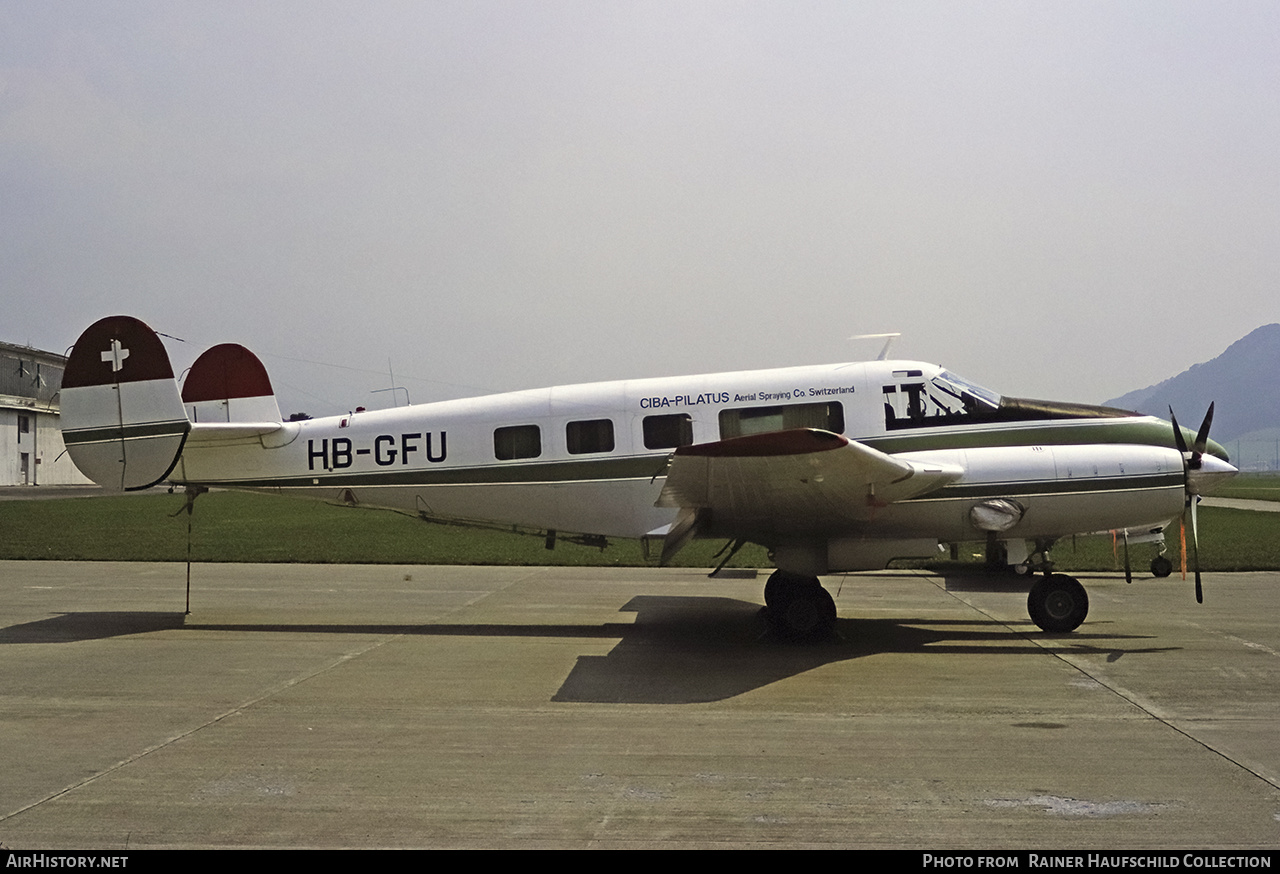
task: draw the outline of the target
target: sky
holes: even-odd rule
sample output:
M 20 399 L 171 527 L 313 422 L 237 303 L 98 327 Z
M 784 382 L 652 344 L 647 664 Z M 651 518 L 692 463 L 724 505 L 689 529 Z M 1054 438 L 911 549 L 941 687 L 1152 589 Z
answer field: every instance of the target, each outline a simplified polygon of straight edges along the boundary
M 164 335 L 177 370 L 215 342 L 240 342 L 259 354 L 272 375 L 282 411 L 317 415 L 557 384 L 874 359 L 881 344 L 852 335 L 901 331 L 892 356 L 936 362 L 1004 394 L 1095 403 L 1170 377 L 1280 316 L 1280 10 L 1274 2 L 538 2 L 108 2 L 0 0 L 0 339 L 61 352 L 103 315 L 134 314 Z

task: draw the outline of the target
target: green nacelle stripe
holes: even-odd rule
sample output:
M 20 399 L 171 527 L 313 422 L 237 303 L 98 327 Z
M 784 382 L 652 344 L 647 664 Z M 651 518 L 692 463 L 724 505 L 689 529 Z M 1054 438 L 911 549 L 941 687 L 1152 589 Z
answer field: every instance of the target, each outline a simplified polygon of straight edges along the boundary
M 1001 496 L 1066 494 L 1097 491 L 1106 491 L 1110 492 L 1158 489 L 1181 489 L 1185 486 L 1181 473 L 1123 477 L 1108 477 L 987 483 L 946 486 L 940 489 L 908 500 L 928 500 Z
M 208 482 L 231 483 L 245 487 L 316 487 L 317 483 L 324 487 L 469 485 L 536 483 L 553 483 L 622 480 L 652 480 L 666 475 L 668 459 L 666 455 L 632 458 L 605 458 L 589 461 L 570 461 L 554 463 L 506 464 L 494 467 L 473 468 L 417 469 L 401 471 L 368 471 L 347 473 L 318 470 L 291 476 L 265 479 L 221 479 Z
M 1159 421 L 1127 418 L 1111 420 L 1067 420 L 1048 422 L 1032 427 L 999 426 L 995 427 L 954 428 L 934 433 L 900 433 L 859 440 L 865 445 L 889 454 L 912 451 L 1039 445 L 1124 444 L 1152 445 L 1176 449 L 1171 427 Z
M 181 437 L 190 431 L 191 425 L 186 419 L 170 421 L 84 429 L 63 430 L 64 445 L 75 445 L 157 437 Z

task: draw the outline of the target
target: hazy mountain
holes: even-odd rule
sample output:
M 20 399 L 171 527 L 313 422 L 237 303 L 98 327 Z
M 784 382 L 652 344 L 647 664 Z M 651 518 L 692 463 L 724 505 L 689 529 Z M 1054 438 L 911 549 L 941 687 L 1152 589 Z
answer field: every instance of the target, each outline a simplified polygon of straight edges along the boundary
M 1155 385 L 1106 401 L 1107 405 L 1168 418 L 1170 406 L 1178 414 L 1180 423 L 1193 430 L 1198 427 L 1210 402 L 1216 402 L 1212 436 L 1224 444 L 1266 429 L 1280 428 L 1280 392 L 1276 383 L 1280 375 L 1280 324 L 1269 324 L 1254 330 L 1211 361 L 1195 365 L 1178 375 Z

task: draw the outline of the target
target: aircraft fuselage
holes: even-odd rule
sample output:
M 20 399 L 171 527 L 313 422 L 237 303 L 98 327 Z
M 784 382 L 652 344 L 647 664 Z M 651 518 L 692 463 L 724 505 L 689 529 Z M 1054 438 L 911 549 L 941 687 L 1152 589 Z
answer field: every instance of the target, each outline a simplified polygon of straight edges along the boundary
M 964 475 L 939 490 L 848 519 L 832 518 L 826 531 L 803 531 L 805 539 L 838 537 L 970 540 L 986 537 L 969 516 L 973 504 L 992 497 L 1015 499 L 1026 511 L 1007 537 L 1033 538 L 1104 529 L 1158 527 L 1182 511 L 1184 470 L 1167 421 L 1077 405 L 1057 405 L 1056 412 L 1002 414 L 999 400 L 972 397 L 941 368 L 919 362 L 885 361 L 587 384 L 516 392 L 286 423 L 280 433 L 188 444 L 171 476 L 175 482 L 257 489 L 420 512 L 436 517 L 493 521 L 583 533 L 632 537 L 661 532 L 672 520 L 672 510 L 654 507 L 672 451 L 680 446 L 802 426 L 830 430 L 885 453 L 964 467 Z M 797 536 L 779 519 L 779 539 Z M 941 392 L 939 386 L 959 389 L 959 397 Z

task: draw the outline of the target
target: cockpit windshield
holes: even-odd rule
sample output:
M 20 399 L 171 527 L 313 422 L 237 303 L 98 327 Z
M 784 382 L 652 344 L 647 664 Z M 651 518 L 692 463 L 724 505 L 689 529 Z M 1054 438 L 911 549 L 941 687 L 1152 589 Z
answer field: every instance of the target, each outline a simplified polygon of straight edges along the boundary
M 882 386 L 886 430 L 918 429 L 991 422 L 1003 422 L 1128 417 L 1140 414 L 1112 408 L 1077 403 L 1034 400 L 1003 396 L 945 370 L 926 378 L 924 369 L 894 370 Z
M 950 372 L 945 370 L 931 380 L 936 388 L 959 401 L 966 410 L 975 411 L 981 404 L 992 410 L 999 408 L 1001 399 L 999 394 Z
M 890 430 L 963 424 L 991 419 L 1000 407 L 1001 395 L 945 370 L 930 378 L 925 378 L 921 370 L 893 371 L 893 382 L 883 386 L 886 428 Z

